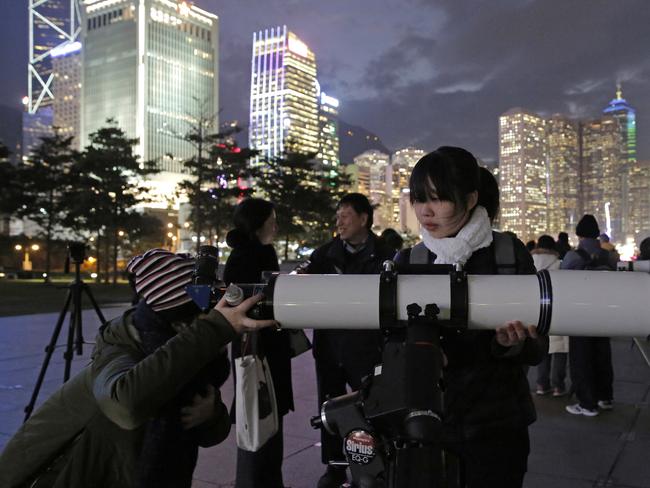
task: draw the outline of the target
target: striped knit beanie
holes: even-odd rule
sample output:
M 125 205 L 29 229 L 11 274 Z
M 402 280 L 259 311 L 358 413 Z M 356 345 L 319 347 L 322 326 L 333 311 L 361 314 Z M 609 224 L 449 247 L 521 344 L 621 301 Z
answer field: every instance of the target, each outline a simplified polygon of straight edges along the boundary
M 134 274 L 135 289 L 138 296 L 146 302 L 154 311 L 158 312 L 180 306 L 192 301 L 185 289 L 187 285 L 191 284 L 195 260 L 187 254 L 176 254 L 163 249 L 152 249 L 139 256 L 134 257 L 127 265 L 127 272 Z

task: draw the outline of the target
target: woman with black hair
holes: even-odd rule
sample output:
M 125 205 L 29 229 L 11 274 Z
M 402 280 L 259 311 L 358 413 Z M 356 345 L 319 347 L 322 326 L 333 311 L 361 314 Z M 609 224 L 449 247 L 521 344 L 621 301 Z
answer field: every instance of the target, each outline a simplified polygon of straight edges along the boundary
M 263 446 L 258 451 L 252 452 L 238 448 L 237 457 L 236 488 L 283 488 L 282 474 L 283 444 L 282 417 L 294 408 L 291 378 L 291 355 L 288 331 L 270 330 L 259 333 L 257 342 L 258 354 L 265 356 L 268 362 L 275 390 L 279 421 L 279 431 Z M 263 271 L 279 271 L 278 259 L 272 244 L 277 232 L 276 214 L 272 203 L 263 199 L 249 198 L 241 202 L 235 209 L 233 217 L 235 228 L 227 234 L 226 240 L 232 251 L 225 265 L 223 279 L 226 284 L 235 283 L 261 283 Z M 233 360 L 241 355 L 241 340 L 234 340 L 232 347 Z
M 443 444 L 447 453 L 457 455 L 459 461 L 458 482 L 469 488 L 486 487 L 521 488 L 526 470 L 529 451 L 528 425 L 537 419 L 523 365 L 536 365 L 546 352 L 547 342 L 537 338 L 535 326 L 526 326 L 514 318 L 495 331 L 455 330 L 442 329 L 441 346 L 447 360 L 443 372 L 445 382 Z M 494 202 L 494 195 L 481 197 L 481 174 L 474 155 L 463 149 L 454 147 L 441 147 L 421 159 L 413 169 L 410 179 L 410 199 L 421 227 L 423 242 L 399 253 L 397 263 L 424 264 L 461 264 L 469 274 L 534 274 L 535 270 L 531 256 L 520 241 L 491 230 L 490 217 L 495 215 L 495 207 L 491 208 L 491 214 L 477 202 Z M 513 262 L 508 267 L 502 266 L 498 256 L 504 248 L 510 250 Z

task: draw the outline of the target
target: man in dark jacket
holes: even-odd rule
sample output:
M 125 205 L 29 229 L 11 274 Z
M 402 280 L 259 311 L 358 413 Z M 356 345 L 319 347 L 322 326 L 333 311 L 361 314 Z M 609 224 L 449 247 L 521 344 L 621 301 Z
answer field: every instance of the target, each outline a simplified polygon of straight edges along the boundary
M 313 252 L 306 273 L 321 274 L 379 274 L 384 261 L 393 257 L 391 251 L 382 244 L 371 230 L 373 222 L 373 208 L 365 196 L 358 193 L 351 193 L 344 196 L 337 206 L 336 218 L 337 236 L 329 242 Z M 380 362 L 382 338 L 379 331 L 343 330 L 326 330 L 320 329 L 314 331 L 313 351 L 316 367 L 319 407 L 325 400 L 346 394 L 346 383 L 354 390 L 359 389 L 363 378 L 371 373 L 375 365 Z M 322 462 L 327 464 L 333 461 L 345 462 L 341 437 L 333 436 L 322 430 Z M 318 488 L 338 488 L 346 479 L 345 468 L 328 465 L 327 472 L 319 479 Z
M 572 414 L 592 417 L 598 415 L 598 408 L 605 410 L 612 410 L 613 386 L 613 371 L 610 339 L 605 337 L 569 337 L 569 355 L 572 386 L 578 400 L 576 404 L 566 406 L 566 411 Z M 581 218 L 576 227 L 576 233 L 579 238 L 579 245 L 577 249 L 567 253 L 561 265 L 561 269 L 570 270 L 601 269 L 611 269 L 611 261 L 609 252 L 602 248 L 598 239 L 600 232 L 597 222 L 593 215 L 587 214 Z

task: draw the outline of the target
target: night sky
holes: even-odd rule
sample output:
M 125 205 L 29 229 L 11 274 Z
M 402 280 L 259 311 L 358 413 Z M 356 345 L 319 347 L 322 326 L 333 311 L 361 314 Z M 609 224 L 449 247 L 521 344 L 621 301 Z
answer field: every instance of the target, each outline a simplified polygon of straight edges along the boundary
M 197 0 L 195 4 L 220 16 L 221 94 L 222 120 L 236 119 L 247 125 L 252 31 L 284 24 L 306 42 L 316 54 L 321 85 L 325 91 L 341 100 L 341 119 L 375 132 L 391 150 L 411 144 L 429 150 L 441 145 L 461 145 L 487 161 L 498 158 L 498 116 L 513 106 L 524 107 L 547 116 L 558 111 L 574 117 L 597 116 L 614 95 L 616 81 L 622 82 L 624 96 L 637 111 L 638 151 L 639 159 L 650 159 L 650 0 Z M 0 105 L 20 108 L 20 98 L 26 93 L 27 31 L 27 0 L 0 0 L 3 14 L 0 20 L 0 58 L 4 72 L 0 80 Z

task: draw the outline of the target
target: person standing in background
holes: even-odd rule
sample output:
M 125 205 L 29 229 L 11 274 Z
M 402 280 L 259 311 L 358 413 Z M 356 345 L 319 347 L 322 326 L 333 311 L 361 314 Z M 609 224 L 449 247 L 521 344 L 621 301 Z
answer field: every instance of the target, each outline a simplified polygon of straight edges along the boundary
M 294 408 L 291 375 L 291 355 L 288 331 L 269 329 L 258 332 L 258 354 L 267 358 L 275 390 L 279 422 L 279 431 L 256 452 L 237 449 L 236 488 L 283 488 L 282 470 L 283 452 L 283 438 L 282 417 Z M 278 258 L 272 244 L 277 233 L 275 209 L 272 203 L 262 199 L 250 198 L 242 201 L 235 209 L 233 219 L 235 227 L 227 235 L 226 240 L 232 251 L 225 265 L 223 279 L 226 284 L 235 283 L 261 283 L 263 271 L 279 271 Z M 232 342 L 232 352 L 233 360 L 241 355 L 242 341 L 237 339 Z
M 565 336 L 549 336 L 549 351 L 537 368 L 536 395 L 544 395 L 551 392 L 554 397 L 564 396 L 566 392 L 566 386 L 565 381 L 567 360 L 569 349 L 569 339 Z M 538 272 L 545 269 L 550 271 L 560 269 L 560 261 L 555 241 L 550 235 L 542 235 L 538 240 L 536 249 L 532 253 L 533 261 Z
M 337 205 L 336 216 L 337 236 L 313 252 L 305 272 L 313 274 L 377 274 L 381 272 L 383 262 L 393 258 L 393 254 L 371 230 L 373 222 L 373 208 L 366 196 L 358 193 L 351 193 L 344 196 Z M 359 389 L 363 378 L 371 373 L 375 365 L 381 361 L 382 339 L 381 332 L 374 330 L 336 330 L 318 329 L 313 332 L 313 354 L 315 358 L 319 408 L 324 401 L 347 393 L 346 384 L 354 390 Z M 345 466 L 331 464 L 331 462 L 345 462 L 342 439 L 321 429 L 322 462 L 328 465 L 326 472 L 319 478 L 318 488 L 339 488 L 347 479 Z
M 579 403 L 566 406 L 566 411 L 571 414 L 593 417 L 599 414 L 598 409 L 610 411 L 613 407 L 612 403 L 613 395 L 613 371 L 610 339 L 606 337 L 575 337 L 571 336 L 569 341 L 570 355 L 570 368 L 572 385 Z M 598 239 L 600 232 L 597 221 L 593 215 L 585 214 L 576 225 L 576 233 L 579 238 L 579 245 L 577 249 L 568 252 L 562 262 L 561 269 L 566 270 L 588 270 L 611 269 L 609 253 L 602 248 Z

